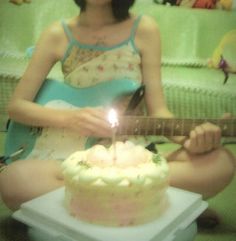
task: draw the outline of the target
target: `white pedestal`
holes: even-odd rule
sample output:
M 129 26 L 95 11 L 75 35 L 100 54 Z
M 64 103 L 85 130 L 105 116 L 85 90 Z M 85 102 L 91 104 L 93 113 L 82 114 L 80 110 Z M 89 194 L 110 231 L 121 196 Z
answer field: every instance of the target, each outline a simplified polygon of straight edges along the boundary
M 16 211 L 13 215 L 14 218 L 32 227 L 31 234 L 37 236 L 43 235 L 45 239 L 41 241 L 47 241 L 46 237 L 51 241 L 114 241 L 173 241 L 179 239 L 183 241 L 186 236 L 194 236 L 196 232 L 196 225 L 193 224 L 195 219 L 206 209 L 207 203 L 202 200 L 201 195 L 194 193 L 171 187 L 169 187 L 167 193 L 169 200 L 169 208 L 156 220 L 147 224 L 130 227 L 106 227 L 87 223 L 76 219 L 69 215 L 63 204 L 64 194 L 64 187 L 27 202 L 22 205 L 20 210 Z

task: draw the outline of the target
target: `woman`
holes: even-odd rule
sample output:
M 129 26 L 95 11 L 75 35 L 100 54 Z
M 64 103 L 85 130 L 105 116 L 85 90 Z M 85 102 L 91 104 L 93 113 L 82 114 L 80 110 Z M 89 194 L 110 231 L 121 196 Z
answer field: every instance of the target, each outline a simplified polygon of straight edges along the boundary
M 46 154 L 44 158 L 37 153 L 37 147 L 27 159 L 15 162 L 5 168 L 0 175 L 0 185 L 1 195 L 8 207 L 14 210 L 23 202 L 59 187 L 63 185 L 63 179 L 60 169 L 60 159 L 65 158 L 67 154 L 77 148 L 81 138 L 88 136 L 101 137 L 111 137 L 111 129 L 106 117 L 108 112 L 102 107 L 92 107 L 76 109 L 71 106 L 65 109 L 65 103 L 55 109 L 54 102 L 46 106 L 42 106 L 32 102 L 55 62 L 61 61 L 66 84 L 79 88 L 87 87 L 110 80 L 129 79 L 135 80 L 139 84 L 144 84 L 146 88 L 145 93 L 145 102 L 148 115 L 159 117 L 174 117 L 166 106 L 161 83 L 161 50 L 160 35 L 157 24 L 152 18 L 145 16 L 136 16 L 129 13 L 129 9 L 133 4 L 135 0 L 73 0 L 81 9 L 79 15 L 65 21 L 55 23 L 43 32 L 38 42 L 32 58 L 14 93 L 9 106 L 9 115 L 12 120 L 32 126 L 43 127 L 46 132 L 41 138 L 38 148 L 42 153 Z M 177 138 L 172 139 L 183 146 L 180 149 L 172 153 L 165 155 L 169 162 L 171 177 L 171 185 L 200 193 L 206 198 L 215 195 L 225 187 L 232 179 L 234 172 L 234 156 L 220 145 L 221 133 L 218 127 L 210 123 L 205 123 L 192 130 L 186 138 Z M 54 136 L 49 146 L 44 144 L 48 136 Z M 65 149 L 66 144 L 68 153 L 62 153 L 58 156 L 60 149 Z M 66 137 L 66 141 L 61 140 Z

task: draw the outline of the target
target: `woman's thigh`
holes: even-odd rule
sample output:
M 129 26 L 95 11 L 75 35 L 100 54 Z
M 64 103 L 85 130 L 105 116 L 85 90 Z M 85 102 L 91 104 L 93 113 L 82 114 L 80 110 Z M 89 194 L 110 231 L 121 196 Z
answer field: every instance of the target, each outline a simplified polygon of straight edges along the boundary
M 59 161 L 51 160 L 44 161 L 38 160 L 21 160 L 11 163 L 13 164 L 8 165 L 0 175 L 0 190 L 2 198 L 8 206 L 12 209 L 18 208 L 21 203 L 48 192 L 60 187 L 63 185 L 63 177 L 61 172 L 60 163 Z

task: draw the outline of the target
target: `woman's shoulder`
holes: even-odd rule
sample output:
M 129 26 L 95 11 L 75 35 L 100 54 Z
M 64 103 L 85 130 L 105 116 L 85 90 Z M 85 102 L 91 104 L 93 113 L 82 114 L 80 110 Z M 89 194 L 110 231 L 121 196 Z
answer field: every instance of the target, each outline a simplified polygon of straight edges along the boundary
M 155 18 L 151 16 L 147 15 L 141 15 L 140 18 L 140 22 L 138 27 L 138 31 L 143 34 L 145 33 L 146 34 L 150 34 L 159 32 L 159 27 L 157 22 Z
M 61 21 L 55 21 L 46 27 L 42 32 L 38 40 L 36 45 L 38 50 L 39 48 L 41 52 L 42 51 L 46 51 L 56 56 L 55 58 L 59 59 L 63 56 L 68 44 L 68 40 L 67 38 L 64 30 Z
M 61 21 L 57 21 L 50 24 L 50 25 L 45 28 L 41 34 L 41 37 L 43 37 L 49 40 L 56 40 L 60 39 L 64 36 L 64 32 Z
M 75 17 L 73 17 L 71 18 L 58 20 L 53 22 L 44 29 L 41 35 L 46 36 L 51 39 L 55 39 L 57 40 L 63 38 L 65 38 L 65 28 L 63 26 L 67 25 L 65 26 L 72 27 L 70 26 L 74 25 L 75 19 Z
M 142 15 L 139 22 L 136 32 L 135 39 L 136 43 L 140 50 L 141 49 L 145 49 L 155 43 L 155 44 L 159 44 L 160 40 L 160 33 L 158 25 L 156 21 L 153 17 L 145 15 Z

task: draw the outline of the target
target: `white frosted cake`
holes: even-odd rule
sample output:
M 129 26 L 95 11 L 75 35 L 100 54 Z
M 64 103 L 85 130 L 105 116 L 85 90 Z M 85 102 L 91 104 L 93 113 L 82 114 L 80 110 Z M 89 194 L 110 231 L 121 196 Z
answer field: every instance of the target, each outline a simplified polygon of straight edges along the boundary
M 88 150 L 75 152 L 62 163 L 63 172 L 65 180 L 65 199 L 66 207 L 71 215 L 86 222 L 108 226 L 128 226 L 141 224 L 149 222 L 157 218 L 166 208 L 168 201 L 165 193 L 168 186 L 168 166 L 165 159 L 158 154 L 154 154 L 143 147 L 129 142 L 118 142 L 109 148 L 97 144 Z

